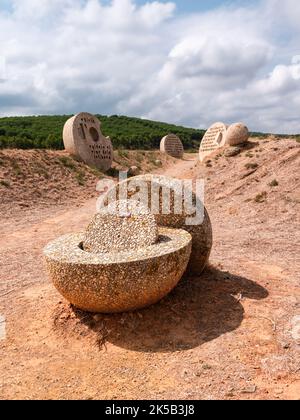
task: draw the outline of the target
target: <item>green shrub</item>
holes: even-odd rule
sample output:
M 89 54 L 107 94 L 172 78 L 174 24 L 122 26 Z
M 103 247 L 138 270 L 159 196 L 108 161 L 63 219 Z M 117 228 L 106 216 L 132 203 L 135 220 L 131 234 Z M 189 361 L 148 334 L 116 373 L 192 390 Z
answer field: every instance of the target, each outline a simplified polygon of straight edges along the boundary
M 23 173 L 17 161 L 15 160 L 11 160 L 11 166 L 15 175 L 18 176 L 24 175 L 23 174 Z
M 275 179 L 268 185 L 271 187 L 275 187 L 279 186 L 279 184 L 277 180 Z
M 77 172 L 75 177 L 76 177 L 77 180 L 79 185 L 82 186 L 84 186 L 86 183 L 85 176 L 84 172 L 80 171 L 78 172 Z
M 96 177 L 100 179 L 104 178 L 104 174 L 96 167 L 95 166 L 91 166 L 87 168 L 89 169 L 88 170 Z
M 129 157 L 129 155 L 128 151 L 120 149 L 118 152 L 119 156 L 120 157 L 126 159 L 130 158 Z
M 60 156 L 62 157 L 58 157 L 58 161 L 65 167 L 71 170 L 75 170 L 76 168 L 76 164 L 75 166 L 74 161 L 70 158 L 66 156 Z
M 245 166 L 247 170 L 252 170 L 257 169 L 259 165 L 256 163 L 247 163 Z
M 10 186 L 10 185 L 9 181 L 4 180 L 0 180 L 0 185 L 5 186 L 3 187 L 9 188 Z
M 263 192 L 259 194 L 255 197 L 254 201 L 257 203 L 262 203 L 266 201 L 267 197 L 267 192 Z

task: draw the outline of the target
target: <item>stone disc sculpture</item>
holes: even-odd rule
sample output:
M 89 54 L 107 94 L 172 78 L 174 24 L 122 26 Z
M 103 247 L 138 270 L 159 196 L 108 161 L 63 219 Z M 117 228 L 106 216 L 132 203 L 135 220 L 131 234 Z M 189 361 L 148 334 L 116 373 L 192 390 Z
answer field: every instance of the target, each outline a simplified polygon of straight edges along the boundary
M 200 275 L 208 262 L 213 243 L 213 238 L 212 227 L 209 215 L 206 209 L 193 192 L 191 192 L 192 198 L 195 204 L 198 200 L 198 204 L 201 208 L 202 216 L 200 222 L 194 226 L 189 223 L 191 215 L 186 213 L 183 207 L 181 214 L 177 214 L 175 202 L 183 202 L 182 188 L 182 184 L 176 180 L 164 176 L 154 175 L 143 175 L 128 179 L 118 184 L 101 197 L 99 204 L 99 208 L 107 206 L 110 203 L 121 198 L 120 196 L 126 194 L 126 198 L 136 200 L 141 193 L 144 197 L 145 191 L 148 196 L 147 203 L 143 203 L 147 208 L 151 208 L 154 200 L 159 202 L 159 206 L 154 215 L 158 226 L 181 229 L 185 230 L 191 234 L 193 239 L 191 257 L 187 269 L 187 275 Z M 170 190 L 170 207 L 166 215 L 162 204 L 164 191 Z
M 126 215 L 121 214 L 112 219 L 101 220 L 101 216 L 107 216 L 107 212 L 98 213 L 85 233 L 66 235 L 50 243 L 44 250 L 47 267 L 54 285 L 63 297 L 79 309 L 95 313 L 115 313 L 136 310 L 146 307 L 159 301 L 164 297 L 177 285 L 185 271 L 191 254 L 192 238 L 188 232 L 176 229 L 158 228 L 151 214 L 147 213 L 139 214 L 130 212 Z M 115 231 L 125 236 L 121 241 L 113 239 L 113 246 L 109 248 L 109 238 L 113 237 Z M 86 245 L 88 250 L 93 246 L 95 251 L 103 252 L 87 252 Z M 138 229 L 134 234 L 135 241 L 132 239 L 132 229 Z M 145 241 L 146 234 L 150 234 L 149 241 Z M 108 226 L 103 232 L 103 227 L 106 222 Z M 104 243 L 101 247 L 101 237 Z
M 161 141 L 160 147 L 160 151 L 169 155 L 175 158 L 182 159 L 184 154 L 184 148 L 182 143 L 179 137 L 173 134 L 166 135 Z
M 80 113 L 69 119 L 66 123 L 63 130 L 63 139 L 65 148 L 67 152 L 83 160 L 88 165 L 94 166 L 100 170 L 105 171 L 109 170 L 111 168 L 113 160 L 113 149 L 111 141 L 109 137 L 105 137 L 101 132 L 101 123 L 96 117 L 88 113 Z
M 210 127 L 206 132 L 202 140 L 200 148 L 199 156 L 201 162 L 208 156 L 213 152 L 219 148 L 223 147 L 225 145 L 226 139 L 227 126 L 221 122 L 217 122 Z
M 248 142 L 250 134 L 248 128 L 242 123 L 235 123 L 237 124 L 232 124 L 228 129 L 226 133 L 226 144 L 230 146 L 234 146 L 246 143 Z

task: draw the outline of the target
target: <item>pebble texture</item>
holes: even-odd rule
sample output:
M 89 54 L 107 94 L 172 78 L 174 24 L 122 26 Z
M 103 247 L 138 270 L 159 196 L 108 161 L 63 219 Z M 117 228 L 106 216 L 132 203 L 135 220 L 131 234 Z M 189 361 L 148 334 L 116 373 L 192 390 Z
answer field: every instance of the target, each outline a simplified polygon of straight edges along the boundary
M 187 274 L 192 275 L 200 275 L 203 271 L 209 259 L 212 247 L 213 241 L 212 227 L 209 214 L 201 202 L 201 206 L 203 213 L 203 220 L 200 224 L 193 226 L 187 224 L 187 218 L 189 215 L 184 211 L 180 214 L 176 214 L 175 205 L 176 200 L 182 200 L 182 191 L 176 180 L 164 176 L 154 175 L 142 175 L 124 181 L 118 184 L 111 190 L 106 193 L 103 197 L 103 206 L 107 205 L 109 200 L 117 199 L 126 192 L 128 198 L 137 199 L 137 194 L 145 188 L 141 185 L 147 186 L 148 198 L 148 203 L 142 203 L 149 208 L 152 200 L 159 200 L 158 214 L 155 214 L 156 221 L 159 226 L 180 229 L 184 229 L 192 235 L 193 241 L 192 251 L 190 261 L 187 270 Z M 170 197 L 170 214 L 163 214 L 162 201 L 163 187 L 171 188 L 173 192 Z M 196 195 L 192 193 L 194 203 L 196 200 Z
M 184 273 L 187 266 L 191 251 L 192 238 L 190 234 L 183 230 L 160 228 L 158 242 L 148 247 L 120 252 L 99 253 L 97 254 L 83 251 L 84 234 L 73 234 L 64 236 L 49 244 L 44 250 L 47 267 L 53 282 L 58 291 L 71 303 L 78 308 L 95 313 L 115 313 L 136 310 L 148 306 L 157 302 L 167 295 L 177 284 Z
M 232 146 L 238 145 L 241 144 L 248 142 L 250 134 L 248 128 L 242 123 L 235 123 L 237 124 L 232 124 L 228 129 L 226 135 L 226 144 Z
M 119 201 L 112 204 L 97 214 L 95 216 L 86 231 L 83 246 L 84 250 L 88 252 L 99 253 L 124 251 L 128 249 L 132 250 L 149 246 L 155 244 L 158 239 L 158 227 L 154 216 L 150 213 L 146 207 L 140 205 L 136 202 L 128 201 Z

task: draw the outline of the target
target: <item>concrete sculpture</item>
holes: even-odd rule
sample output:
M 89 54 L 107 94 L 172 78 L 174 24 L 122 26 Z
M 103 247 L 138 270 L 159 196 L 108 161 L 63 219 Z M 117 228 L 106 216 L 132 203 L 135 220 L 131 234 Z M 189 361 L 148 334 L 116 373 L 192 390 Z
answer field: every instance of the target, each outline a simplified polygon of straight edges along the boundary
M 248 142 L 250 134 L 248 128 L 242 123 L 235 123 L 237 124 L 232 124 L 228 129 L 226 133 L 226 137 L 225 141 L 226 145 L 233 146 L 243 144 Z
M 223 122 L 219 122 L 212 125 L 206 132 L 202 140 L 200 148 L 199 156 L 201 162 L 208 156 L 213 152 L 219 148 L 223 147 L 225 145 L 226 139 L 227 126 Z
M 135 310 L 148 306 L 157 302 L 167 295 L 178 283 L 185 271 L 191 254 L 192 238 L 190 234 L 184 230 L 158 227 L 152 215 L 147 211 L 141 211 L 139 206 L 130 205 L 128 211 L 122 214 L 113 213 L 111 219 L 109 208 L 97 214 L 85 233 L 71 234 L 62 237 L 49 244 L 44 250 L 47 267 L 51 278 L 55 286 L 64 298 L 79 309 L 95 313 L 115 313 Z M 122 206 L 120 201 L 116 207 Z M 112 239 L 112 246 L 108 245 Z
M 160 149 L 161 152 L 178 159 L 182 159 L 184 154 L 184 148 L 182 143 L 179 137 L 173 134 L 170 134 L 166 136 L 161 140 Z
M 65 148 L 67 152 L 83 160 L 86 164 L 94 166 L 100 170 L 105 171 L 109 170 L 111 168 L 113 160 L 113 149 L 111 141 L 109 137 L 105 137 L 101 132 L 101 123 L 96 117 L 88 113 L 80 113 L 69 119 L 66 123 L 63 130 L 63 139 Z
M 189 224 L 191 214 L 187 214 L 182 205 L 182 211 L 179 215 L 175 204 L 183 200 L 182 186 L 175 180 L 164 176 L 154 175 L 142 175 L 128 179 L 118 184 L 107 192 L 101 199 L 100 207 L 105 208 L 106 205 L 114 200 L 123 199 L 120 195 L 126 194 L 126 198 L 131 199 L 135 199 L 141 192 L 146 193 L 148 198 L 147 203 L 142 203 L 149 208 L 154 201 L 159 202 L 159 206 L 155 212 L 155 216 L 158 226 L 179 229 L 183 229 L 192 235 L 193 240 L 191 257 L 187 269 L 187 274 L 192 275 L 200 275 L 203 271 L 209 259 L 213 242 L 212 227 L 209 215 L 203 204 L 193 192 L 190 192 L 194 203 L 198 203 L 202 216 L 198 224 L 195 225 Z M 162 203 L 164 191 L 170 191 L 170 205 L 167 213 Z

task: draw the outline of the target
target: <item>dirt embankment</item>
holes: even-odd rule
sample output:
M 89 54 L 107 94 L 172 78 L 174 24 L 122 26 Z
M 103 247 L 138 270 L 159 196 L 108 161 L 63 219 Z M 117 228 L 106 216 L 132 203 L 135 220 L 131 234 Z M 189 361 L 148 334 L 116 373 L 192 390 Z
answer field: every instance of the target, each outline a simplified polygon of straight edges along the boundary
M 37 219 L 41 215 L 46 214 L 49 207 L 63 208 L 67 205 L 83 204 L 88 199 L 97 196 L 96 188 L 97 182 L 104 177 L 117 178 L 119 169 L 126 171 L 134 166 L 137 174 L 149 172 L 160 169 L 164 169 L 174 163 L 174 159 L 168 157 L 158 152 L 128 151 L 122 150 L 114 152 L 114 160 L 112 169 L 105 174 L 96 169 L 90 167 L 68 155 L 67 152 L 42 150 L 8 150 L 0 150 L 0 213 L 3 221 L 20 218 L 21 214 L 32 215 Z
M 109 316 L 93 316 L 74 310 L 62 299 L 49 282 L 42 264 L 42 248 L 50 240 L 65 233 L 81 230 L 88 222 L 95 210 L 95 199 L 63 206 L 58 210 L 51 199 L 43 214 L 37 210 L 38 220 L 34 220 L 35 204 L 22 215 L 9 220 L 2 228 L 0 256 L 1 277 L 0 288 L 0 312 L 3 338 L 0 342 L 0 398 L 119 399 L 300 399 L 300 297 L 299 288 L 300 256 L 299 235 L 300 215 L 299 180 L 300 145 L 295 140 L 270 138 L 266 140 L 252 139 L 250 144 L 236 155 L 228 158 L 228 149 L 217 151 L 201 165 L 194 155 L 156 170 L 167 175 L 192 178 L 205 178 L 206 204 L 212 220 L 214 235 L 214 244 L 209 266 L 201 277 L 185 278 L 171 294 L 158 304 L 139 312 Z M 72 184 L 76 184 L 74 173 L 70 172 Z

